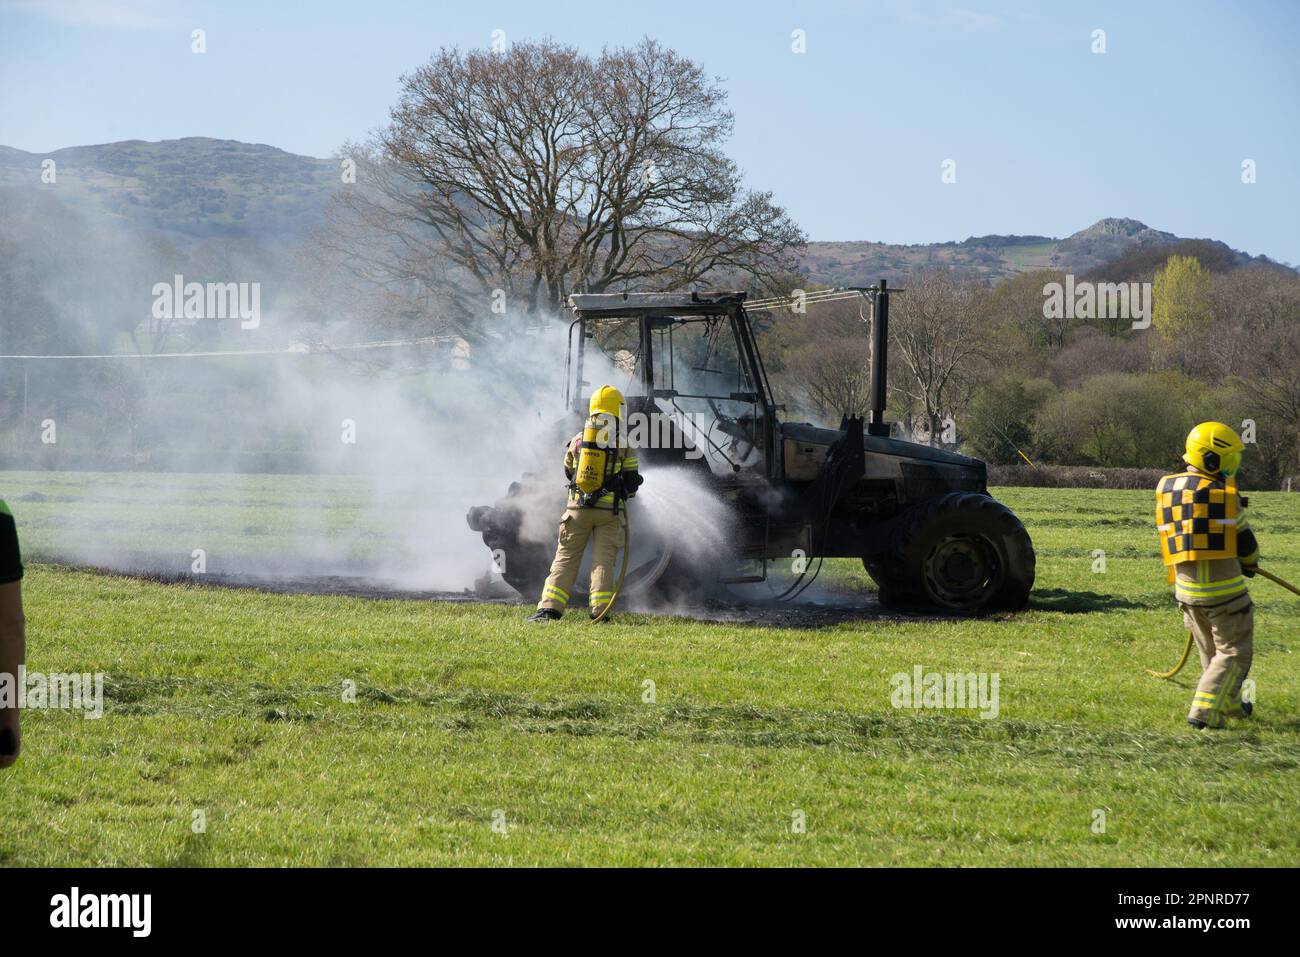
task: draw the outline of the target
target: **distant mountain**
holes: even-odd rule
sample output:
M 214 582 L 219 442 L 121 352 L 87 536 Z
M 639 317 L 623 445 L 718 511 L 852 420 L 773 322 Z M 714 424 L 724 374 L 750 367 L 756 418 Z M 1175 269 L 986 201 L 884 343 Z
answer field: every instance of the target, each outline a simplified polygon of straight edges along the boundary
M 1134 219 L 1105 218 L 1061 241 L 1057 248 L 1060 253 L 1095 257 L 1102 260 L 1113 259 L 1138 247 L 1168 245 L 1178 242 L 1180 238 L 1173 234 L 1151 228 Z
M 965 274 L 999 280 L 1032 269 L 1057 269 L 1081 275 L 1119 279 L 1148 275 L 1171 254 L 1196 255 L 1212 271 L 1250 263 L 1275 265 L 1265 257 L 1253 257 L 1216 240 L 1182 238 L 1131 219 L 1106 218 L 1061 240 L 1044 236 L 994 235 L 968 238 L 964 241 L 913 245 L 896 245 L 864 242 L 810 242 L 803 267 L 809 277 L 830 285 L 864 285 L 883 277 L 905 274 L 925 267 L 948 267 Z
M 814 281 L 830 285 L 866 285 L 883 277 L 905 275 L 924 268 L 945 267 L 966 274 L 995 278 L 1009 276 L 1026 269 L 1055 268 L 1062 263 L 1055 250 L 1060 240 L 1038 236 L 986 236 L 971 238 L 958 242 L 906 245 L 856 241 L 844 242 L 809 242 L 802 265 L 803 271 Z
M 309 230 L 321 223 L 332 193 L 340 184 L 338 162 L 292 154 L 271 146 L 199 137 L 158 142 L 132 141 L 61 149 L 49 154 L 34 154 L 0 145 L 0 191 L 7 187 L 34 187 L 70 206 L 91 227 L 123 224 L 144 235 L 161 236 L 183 250 L 209 238 L 254 236 L 262 247 L 281 254 L 299 245 Z M 1106 218 L 1063 239 L 1036 235 L 989 235 L 933 244 L 899 245 L 869 242 L 810 242 L 802 264 L 811 281 L 829 285 L 859 285 L 933 266 L 945 266 L 970 275 L 999 279 L 1030 269 L 1053 268 L 1086 275 L 1116 262 L 1122 272 L 1142 272 L 1164 260 L 1165 251 L 1190 242 L 1203 244 L 1193 248 L 1214 256 L 1217 267 L 1260 261 L 1214 240 L 1188 240 L 1131 219 Z M 42 186 L 40 165 L 54 159 L 57 184 Z
M 65 148 L 43 155 L 0 146 L 0 187 L 30 185 L 47 191 L 90 219 L 129 224 L 141 230 L 173 234 L 178 243 L 218 236 L 256 235 L 296 244 L 321 218 L 332 189 L 340 182 L 336 162 L 291 154 L 270 146 L 198 137 L 152 143 L 136 140 L 100 145 Z M 54 160 L 55 184 L 42 183 L 42 162 Z

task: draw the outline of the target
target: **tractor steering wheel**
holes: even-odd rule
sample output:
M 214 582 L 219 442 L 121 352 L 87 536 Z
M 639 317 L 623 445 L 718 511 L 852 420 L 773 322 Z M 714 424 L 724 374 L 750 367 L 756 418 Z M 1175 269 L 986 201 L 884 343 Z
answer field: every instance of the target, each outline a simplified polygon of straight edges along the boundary
M 749 458 L 755 447 L 746 434 L 740 423 L 739 418 L 726 415 L 719 407 L 716 400 L 708 397 L 706 401 L 715 418 L 715 422 L 709 427 L 709 439 L 714 428 L 718 426 L 730 439 L 728 449 L 735 449 L 736 455 L 742 462 Z

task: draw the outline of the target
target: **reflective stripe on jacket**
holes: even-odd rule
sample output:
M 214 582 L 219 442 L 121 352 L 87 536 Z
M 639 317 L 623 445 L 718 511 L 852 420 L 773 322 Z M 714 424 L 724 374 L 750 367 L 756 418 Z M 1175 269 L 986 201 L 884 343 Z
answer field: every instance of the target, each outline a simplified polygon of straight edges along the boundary
M 1253 566 L 1258 562 L 1259 552 L 1254 535 L 1243 515 L 1238 520 L 1238 543 L 1243 550 L 1250 549 L 1238 558 L 1205 559 L 1179 563 L 1173 566 L 1176 599 L 1181 603 L 1195 605 L 1213 605 L 1226 602 L 1248 591 L 1247 581 L 1242 572 L 1243 566 Z

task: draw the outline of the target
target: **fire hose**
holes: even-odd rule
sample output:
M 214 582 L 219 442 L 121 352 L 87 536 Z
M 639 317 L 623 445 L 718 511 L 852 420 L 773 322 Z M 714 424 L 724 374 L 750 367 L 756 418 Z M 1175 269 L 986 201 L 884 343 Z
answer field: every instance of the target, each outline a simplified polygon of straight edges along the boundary
M 1187 640 L 1180 659 L 1177 663 L 1171 670 L 1164 672 L 1156 672 L 1147 668 L 1147 673 L 1152 676 L 1161 679 L 1170 679 L 1179 673 L 1188 660 L 1193 643 L 1193 636 L 1190 630 L 1187 635 Z
M 1160 679 L 1169 679 L 1178 674 L 1188 661 L 1193 643 L 1193 634 L 1189 631 L 1184 649 L 1181 657 L 1177 663 L 1171 670 L 1164 672 L 1158 672 L 1147 669 L 1147 674 Z M 1256 573 L 1260 576 L 1265 578 L 1293 593 L 1300 596 L 1300 589 L 1281 578 L 1261 568 L 1256 568 Z

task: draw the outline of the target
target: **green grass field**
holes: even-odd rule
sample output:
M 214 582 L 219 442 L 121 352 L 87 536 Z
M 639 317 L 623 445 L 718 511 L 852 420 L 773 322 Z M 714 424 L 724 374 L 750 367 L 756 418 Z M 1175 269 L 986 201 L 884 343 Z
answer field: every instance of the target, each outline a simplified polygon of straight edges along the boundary
M 0 865 L 29 865 L 766 864 L 777 865 L 1295 865 L 1300 862 L 1300 664 L 1295 656 L 1300 600 L 1257 578 L 1256 718 L 1221 733 L 1194 732 L 1183 723 L 1198 667 L 1193 663 L 1173 682 L 1154 681 L 1142 669 L 1172 666 L 1184 637 L 1156 558 L 1149 492 L 1004 489 L 997 492 L 1025 521 L 1038 549 L 1038 586 L 1031 612 L 996 620 L 899 620 L 876 617 L 823 627 L 781 628 L 625 614 L 609 626 L 593 626 L 573 615 L 550 627 L 524 624 L 522 607 L 292 595 L 149 583 L 32 563 L 24 587 L 29 619 L 29 670 L 107 672 L 106 713 L 100 721 L 59 710 L 26 713 L 22 761 L 0 776 Z M 918 666 L 945 672 L 997 672 L 1000 680 L 999 715 L 893 708 L 889 676 Z M 1300 495 L 1252 494 L 1251 512 L 1268 568 L 1300 581 Z M 10 474 L 0 490 L 24 525 L 25 491 L 38 479 Z M 838 563 L 827 576 L 841 582 L 865 580 L 850 563 Z M 1095 548 L 1106 551 L 1106 573 L 1093 573 Z
M 0 494 L 22 518 L 24 552 L 39 559 L 89 553 L 111 556 L 141 552 L 157 557 L 169 556 L 188 570 L 192 548 L 202 546 L 213 559 L 256 560 L 291 555 L 334 558 L 361 562 L 392 553 L 404 526 L 439 504 L 458 519 L 457 534 L 472 535 L 459 519 L 470 503 L 486 496 L 472 485 L 449 489 L 426 478 L 394 479 L 377 489 L 374 477 L 340 475 L 305 475 L 0 471 Z

